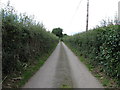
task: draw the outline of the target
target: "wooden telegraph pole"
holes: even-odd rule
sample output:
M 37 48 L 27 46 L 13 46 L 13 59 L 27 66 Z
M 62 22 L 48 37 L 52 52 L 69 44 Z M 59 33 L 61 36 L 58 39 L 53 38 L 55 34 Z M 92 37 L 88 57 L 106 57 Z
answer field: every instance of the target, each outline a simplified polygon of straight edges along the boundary
M 89 14 L 89 0 L 87 0 L 87 11 L 86 24 L 86 33 L 88 30 L 88 26 Z
M 120 0 L 118 3 L 118 23 L 120 26 Z

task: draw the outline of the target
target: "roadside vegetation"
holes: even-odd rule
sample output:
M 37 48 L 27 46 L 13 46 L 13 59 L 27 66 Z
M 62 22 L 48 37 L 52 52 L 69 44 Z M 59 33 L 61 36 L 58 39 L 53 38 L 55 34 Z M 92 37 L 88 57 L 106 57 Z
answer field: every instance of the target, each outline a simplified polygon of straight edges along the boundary
M 18 15 L 13 7 L 9 5 L 9 2 L 8 5 L 1 11 L 2 17 L 2 81 L 3 79 L 2 87 L 5 88 L 16 88 L 20 87 L 25 84 L 30 77 L 36 72 L 45 61 L 55 48 L 57 44 L 59 39 L 53 34 L 47 31 L 46 30 L 43 24 L 39 23 L 35 23 L 37 22 L 31 17 L 26 15 L 27 14 L 22 14 Z
M 70 36 L 64 37 L 63 41 L 73 50 L 80 59 L 80 60 L 86 64 L 90 71 L 92 71 L 96 77 L 98 77 L 101 82 L 102 82 L 103 86 L 108 87 L 108 88 L 111 87 L 117 88 L 115 87 L 120 87 L 120 30 L 118 25 L 108 25 L 106 26 L 98 27 L 92 30 L 90 30 L 87 32 L 85 32 L 73 35 L 74 36 Z

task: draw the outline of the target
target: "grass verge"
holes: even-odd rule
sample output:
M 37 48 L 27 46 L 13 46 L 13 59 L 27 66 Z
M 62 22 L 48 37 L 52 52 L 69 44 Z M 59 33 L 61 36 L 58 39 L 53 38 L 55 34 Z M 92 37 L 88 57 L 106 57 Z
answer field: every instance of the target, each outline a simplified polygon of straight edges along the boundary
M 25 85 L 26 82 L 36 73 L 45 62 L 47 59 L 51 54 L 54 50 L 56 48 L 53 48 L 49 53 L 45 54 L 40 57 L 38 57 L 33 61 L 36 61 L 31 64 L 30 62 L 29 64 L 26 68 L 25 70 L 21 71 L 22 72 L 17 71 L 7 76 L 7 77 L 2 84 L 2 88 L 20 88 Z
M 95 67 L 91 65 L 88 61 L 89 61 L 89 59 L 84 57 L 85 56 L 81 56 L 80 52 L 75 48 L 74 48 L 68 44 L 66 44 L 76 55 L 82 63 L 84 63 L 89 70 L 93 75 L 94 76 L 100 81 L 104 88 L 119 88 L 120 87 L 118 83 L 117 84 L 117 80 L 112 78 L 108 76 L 102 71 L 101 72 L 101 68 L 102 68 L 104 67 L 100 66 Z

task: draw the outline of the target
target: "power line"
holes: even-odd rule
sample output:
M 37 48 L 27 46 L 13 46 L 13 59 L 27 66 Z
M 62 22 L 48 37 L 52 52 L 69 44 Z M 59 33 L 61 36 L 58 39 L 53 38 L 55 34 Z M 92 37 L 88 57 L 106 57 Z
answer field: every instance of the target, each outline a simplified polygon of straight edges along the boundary
M 88 27 L 89 17 L 89 0 L 87 0 L 87 9 L 86 22 L 86 31 L 88 31 Z M 80 1 L 77 6 L 74 14 L 72 18 L 73 19 L 79 9 L 80 5 L 83 0 L 80 0 Z
M 80 1 L 77 6 L 75 12 L 72 17 L 72 19 L 73 19 L 79 9 L 80 5 L 83 0 L 80 0 Z
M 80 1 L 76 9 L 76 13 L 77 11 L 78 10 L 80 5 L 83 0 L 80 0 Z

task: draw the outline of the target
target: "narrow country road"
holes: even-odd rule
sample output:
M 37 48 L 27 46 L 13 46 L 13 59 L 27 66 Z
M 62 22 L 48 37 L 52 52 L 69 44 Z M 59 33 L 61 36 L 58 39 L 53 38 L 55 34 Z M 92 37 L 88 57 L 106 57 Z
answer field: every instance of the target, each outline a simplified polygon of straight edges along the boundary
M 68 87 L 75 88 L 103 88 L 103 87 L 98 81 L 88 70 L 83 63 L 80 62 L 80 61 L 71 51 L 63 42 L 60 42 L 54 51 L 45 63 L 31 79 L 27 82 L 23 88 L 58 88 L 66 86 Z

